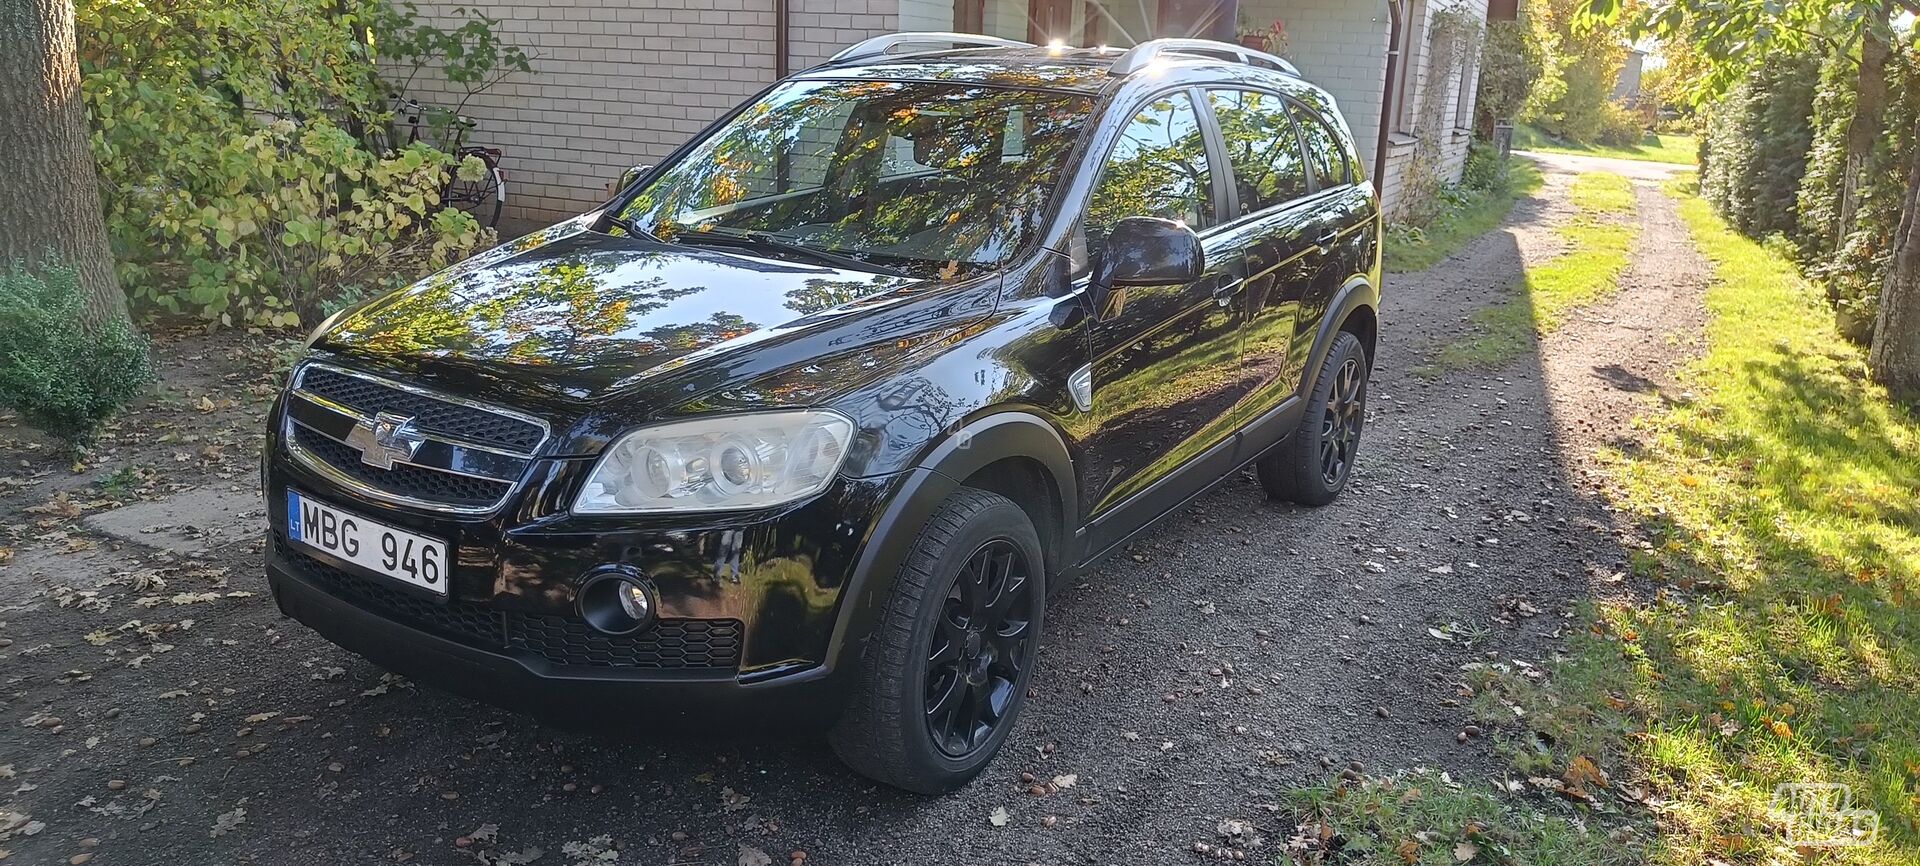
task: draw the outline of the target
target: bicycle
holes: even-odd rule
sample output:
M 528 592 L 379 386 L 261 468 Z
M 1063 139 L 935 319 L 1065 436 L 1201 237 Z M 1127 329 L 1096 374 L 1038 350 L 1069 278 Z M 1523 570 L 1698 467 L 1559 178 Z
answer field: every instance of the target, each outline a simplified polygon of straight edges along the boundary
M 392 142 L 391 124 L 404 122 L 407 132 L 404 143 L 411 144 L 424 141 L 456 157 L 456 168 L 441 191 L 441 202 L 468 211 L 485 227 L 496 228 L 507 197 L 507 173 L 501 166 L 503 149 L 464 144 L 467 134 L 477 127 L 477 122 L 467 117 L 442 110 L 431 109 L 412 98 L 400 98 L 396 93 L 394 119 L 382 138 Z M 468 157 L 474 157 L 485 165 L 484 174 L 473 180 L 460 179 L 457 167 Z M 437 130 L 440 141 L 434 141 L 432 133 Z M 430 117 L 433 111 L 439 111 L 442 117 Z

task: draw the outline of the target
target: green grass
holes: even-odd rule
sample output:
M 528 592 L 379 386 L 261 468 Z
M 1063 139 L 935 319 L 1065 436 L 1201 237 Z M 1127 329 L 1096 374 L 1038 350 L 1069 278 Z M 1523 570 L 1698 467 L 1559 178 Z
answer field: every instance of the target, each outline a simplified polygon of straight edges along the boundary
M 1564 141 L 1532 126 L 1521 125 L 1516 127 L 1513 146 L 1517 150 L 1571 154 L 1688 165 L 1696 165 L 1698 155 L 1697 137 L 1685 135 L 1648 133 L 1639 145 L 1624 147 L 1608 145 L 1587 145 Z
M 1572 310 L 1604 298 L 1615 289 L 1619 276 L 1629 264 L 1629 255 L 1639 224 L 1629 219 L 1634 207 L 1634 194 L 1629 180 L 1605 172 L 1578 175 L 1572 186 L 1571 199 L 1577 211 L 1572 221 L 1558 230 L 1568 251 L 1542 264 L 1528 269 L 1511 299 L 1476 311 L 1471 317 L 1474 335 L 1441 348 L 1431 365 L 1421 370 L 1430 374 L 1453 369 L 1499 366 L 1532 350 L 1540 336 L 1555 330 Z
M 1543 685 L 1495 672 L 1481 679 L 1480 710 L 1521 730 L 1500 732 L 1523 769 L 1536 773 L 1586 754 L 1645 786 L 1660 831 L 1654 861 L 1669 864 L 1920 864 L 1920 497 L 1920 422 L 1900 410 L 1868 378 L 1862 352 L 1837 334 L 1829 306 L 1787 260 L 1731 230 L 1696 196 L 1675 190 L 1692 237 L 1713 265 L 1707 355 L 1685 373 L 1685 389 L 1694 395 L 1643 421 L 1643 449 L 1604 455 L 1617 505 L 1648 541 L 1631 559 L 1645 601 L 1604 603 Z M 1805 858 L 1789 844 L 1787 821 L 1769 807 L 1776 784 L 1841 784 L 1851 789 L 1851 806 L 1878 814 L 1878 840 Z
M 1508 178 L 1503 188 L 1468 193 L 1465 199 L 1427 226 L 1414 230 L 1397 227 L 1388 233 L 1384 248 L 1385 267 L 1389 273 L 1404 273 L 1425 270 L 1453 255 L 1473 239 L 1500 226 L 1518 199 L 1535 191 L 1542 185 L 1542 179 L 1536 166 L 1531 161 L 1516 159 L 1509 162 Z
M 1627 866 L 1644 862 L 1644 840 L 1625 830 L 1608 830 L 1562 804 L 1498 792 L 1489 783 L 1462 784 L 1430 772 L 1303 789 L 1289 794 L 1300 814 L 1297 836 L 1301 857 L 1273 862 L 1354 866 L 1461 866 L 1465 864 L 1528 864 L 1532 866 Z

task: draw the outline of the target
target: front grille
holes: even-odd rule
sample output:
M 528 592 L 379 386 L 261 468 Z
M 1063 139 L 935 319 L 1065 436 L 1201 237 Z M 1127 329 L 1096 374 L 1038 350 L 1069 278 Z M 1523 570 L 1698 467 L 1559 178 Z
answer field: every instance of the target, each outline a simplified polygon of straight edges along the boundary
M 570 618 L 512 612 L 502 613 L 487 606 L 454 600 L 438 601 L 327 564 L 275 536 L 274 549 L 306 578 L 332 595 L 385 618 L 477 648 L 495 651 L 504 649 L 534 654 L 558 666 L 652 670 L 731 671 L 739 666 L 743 623 L 733 619 L 663 619 L 639 634 L 608 636 Z
M 293 428 L 293 442 L 334 468 L 363 483 L 389 494 L 468 508 L 483 508 L 498 502 L 507 496 L 514 485 L 509 483 L 403 464 L 395 464 L 392 469 L 383 470 L 363 463 L 357 450 L 303 425 L 295 424 Z
M 343 373 L 326 367 L 310 366 L 302 371 L 298 388 L 351 408 L 368 417 L 384 412 L 415 418 L 420 429 L 520 454 L 532 454 L 545 438 L 545 430 L 536 424 L 476 407 L 451 402 L 390 386 L 379 381 Z
M 296 371 L 282 429 L 292 455 L 336 484 L 394 504 L 466 514 L 486 514 L 502 506 L 521 482 L 548 434 L 546 422 L 510 410 L 475 404 L 453 396 L 441 396 L 397 382 L 319 362 L 309 362 Z M 362 447 L 391 459 L 390 468 L 382 469 L 362 462 Z
M 508 646 L 538 654 L 554 664 L 645 669 L 737 668 L 740 652 L 742 625 L 738 620 L 663 619 L 642 633 L 631 635 L 607 635 L 594 630 L 582 622 L 559 617 L 512 613 L 507 616 Z

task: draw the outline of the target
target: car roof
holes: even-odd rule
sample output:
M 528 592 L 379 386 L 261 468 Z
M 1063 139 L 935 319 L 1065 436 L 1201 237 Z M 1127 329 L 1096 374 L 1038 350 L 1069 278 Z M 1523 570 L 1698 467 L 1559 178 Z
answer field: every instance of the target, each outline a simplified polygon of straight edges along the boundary
M 1034 46 L 955 49 L 872 56 L 824 64 L 792 76 L 797 79 L 910 80 L 1068 91 L 1092 95 L 1115 89 L 1142 73 L 1114 74 L 1115 65 L 1127 52 L 1120 48 L 1069 48 Z M 1314 87 L 1295 75 L 1198 54 L 1168 53 L 1160 57 L 1162 70 L 1217 71 L 1220 83 L 1259 81 L 1270 85 Z

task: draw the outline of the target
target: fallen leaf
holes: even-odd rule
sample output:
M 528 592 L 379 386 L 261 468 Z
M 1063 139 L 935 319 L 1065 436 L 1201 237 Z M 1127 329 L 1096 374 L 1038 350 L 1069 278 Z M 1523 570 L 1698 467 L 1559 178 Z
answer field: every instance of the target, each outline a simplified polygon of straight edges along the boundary
M 994 808 L 988 819 L 990 824 L 995 827 L 1005 827 L 1010 820 L 1010 816 L 1006 808 L 1002 806 Z
M 1471 841 L 1462 841 L 1455 846 L 1453 853 L 1456 861 L 1464 863 L 1470 861 L 1478 854 L 1480 849 L 1478 845 Z
M 771 866 L 772 860 L 771 856 L 761 849 L 743 844 L 738 847 L 738 866 Z

